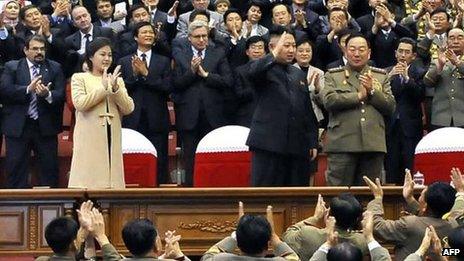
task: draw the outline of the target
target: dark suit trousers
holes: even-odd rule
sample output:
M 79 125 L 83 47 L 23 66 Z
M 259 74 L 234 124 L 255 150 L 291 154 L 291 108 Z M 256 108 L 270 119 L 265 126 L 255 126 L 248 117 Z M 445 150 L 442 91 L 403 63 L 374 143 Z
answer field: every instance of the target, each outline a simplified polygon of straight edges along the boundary
M 378 152 L 361 152 L 359 153 L 328 153 L 328 168 L 326 182 L 328 186 L 365 186 L 362 176 L 366 176 L 373 180 L 376 178 L 380 178 L 384 160 L 384 153 Z
M 7 184 L 8 188 L 27 188 L 31 186 L 28 183 L 28 172 L 30 155 L 32 149 L 37 157 L 40 171 L 39 182 L 39 186 L 45 186 L 58 187 L 58 175 L 59 171 L 58 166 L 58 159 L 57 152 L 58 148 L 56 135 L 50 136 L 41 136 L 38 122 L 27 118 L 22 135 L 19 138 L 6 136 L 6 163 L 5 167 L 8 175 L 7 180 Z
M 392 128 L 392 130 L 387 137 L 387 143 L 386 168 L 387 173 L 386 178 L 387 183 L 393 183 L 398 185 L 402 185 L 404 181 L 405 168 L 412 170 L 414 165 L 414 159 L 415 147 L 422 137 L 409 137 L 405 136 L 400 121 L 397 120 Z
M 182 144 L 182 148 L 183 154 L 182 159 L 182 163 L 185 170 L 185 176 L 184 185 L 189 187 L 193 186 L 193 175 L 195 155 L 196 150 L 197 146 L 201 139 L 213 129 L 211 125 L 208 121 L 206 117 L 206 113 L 202 109 L 199 113 L 199 118 L 197 124 L 195 128 L 191 130 L 181 130 L 179 134 Z
M 252 148 L 252 158 L 251 185 L 255 187 L 267 187 L 290 186 L 309 186 L 309 156 L 305 157 L 297 155 L 287 154 L 283 154 Z
M 168 132 L 158 132 L 150 130 L 147 117 L 146 118 L 147 112 L 142 111 L 140 121 L 137 130 L 142 134 L 155 146 L 157 153 L 157 184 L 164 184 L 169 182 L 168 177 Z

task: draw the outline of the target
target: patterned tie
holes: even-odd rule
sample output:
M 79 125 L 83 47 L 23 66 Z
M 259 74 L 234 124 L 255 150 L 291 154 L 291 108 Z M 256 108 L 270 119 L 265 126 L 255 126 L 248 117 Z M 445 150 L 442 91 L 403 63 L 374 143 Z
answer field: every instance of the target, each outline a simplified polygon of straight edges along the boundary
M 37 100 L 37 96 L 35 92 L 33 92 L 32 91 L 28 110 L 28 114 L 31 119 L 37 120 L 39 115 L 38 116 Z M 31 81 L 36 78 L 40 75 L 40 66 L 36 64 L 32 66 L 32 74 Z
M 197 52 L 197 56 L 202 58 L 203 52 L 202 50 L 201 50 Z

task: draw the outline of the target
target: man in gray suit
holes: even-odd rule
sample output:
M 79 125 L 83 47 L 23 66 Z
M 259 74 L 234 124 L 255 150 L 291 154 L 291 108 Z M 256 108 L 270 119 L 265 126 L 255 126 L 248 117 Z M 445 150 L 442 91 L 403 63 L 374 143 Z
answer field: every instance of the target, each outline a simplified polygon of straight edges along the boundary
M 268 206 L 266 212 L 266 217 L 250 215 L 245 215 L 243 211 L 243 205 L 240 201 L 239 206 L 239 218 L 236 231 L 213 246 L 203 256 L 200 261 L 208 261 L 212 260 L 219 261 L 229 261 L 252 260 L 260 261 L 263 260 L 288 260 L 299 261 L 300 259 L 296 253 L 284 242 L 282 242 L 275 232 L 273 219 L 272 206 Z M 269 242 L 272 246 L 275 257 L 271 258 L 265 258 Z M 238 245 L 242 255 L 232 254 Z
M 433 129 L 450 126 L 464 127 L 464 108 L 462 105 L 464 102 L 464 90 L 462 87 L 464 83 L 464 31 L 459 28 L 454 28 L 448 32 L 447 47 L 446 51 L 440 52 L 438 58 L 432 62 L 430 67 L 424 78 L 425 85 L 436 88 L 432 103 L 431 123 Z
M 374 215 L 374 235 L 381 240 L 395 245 L 395 256 L 396 260 L 403 260 L 410 254 L 415 252 L 419 247 L 427 227 L 431 225 L 435 228 L 438 236 L 442 241 L 458 224 L 454 218 L 442 219 L 457 210 L 464 208 L 464 187 L 463 178 L 458 171 L 452 171 L 452 180 L 456 189 L 452 188 L 448 183 L 440 182 L 436 182 L 427 187 L 426 191 L 422 193 L 419 202 L 412 203 L 419 206 L 422 210 L 423 216 L 410 215 L 401 217 L 399 220 L 385 220 L 382 201 L 383 197 L 383 191 L 378 178 L 375 183 L 365 176 L 364 179 L 370 188 L 375 198 L 367 204 L 367 210 L 372 211 Z M 410 183 L 413 180 L 408 176 L 405 180 L 404 193 L 406 199 L 409 205 L 416 200 L 412 197 L 413 187 Z M 436 254 L 429 252 L 430 257 L 434 260 L 440 260 Z
M 210 1 L 208 0 L 192 0 L 192 4 L 195 10 L 206 10 L 210 15 L 210 27 L 212 28 L 219 24 L 222 24 L 223 20 L 223 16 L 220 14 L 216 12 L 207 10 Z M 187 29 L 188 29 L 189 18 L 192 11 L 189 11 L 179 16 L 177 27 L 177 33 L 176 37 L 187 37 L 188 35 Z

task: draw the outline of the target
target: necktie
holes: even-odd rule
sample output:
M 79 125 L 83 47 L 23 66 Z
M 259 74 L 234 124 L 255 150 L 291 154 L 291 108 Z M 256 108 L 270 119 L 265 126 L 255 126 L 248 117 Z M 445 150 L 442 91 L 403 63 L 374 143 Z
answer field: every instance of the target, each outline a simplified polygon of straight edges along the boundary
M 146 56 L 148 56 L 144 53 L 142 53 L 141 56 L 142 60 L 145 64 L 147 67 L 147 61 Z
M 200 51 L 197 52 L 197 56 L 202 58 L 203 53 L 204 52 L 200 50 Z
M 387 40 L 389 35 L 389 32 L 385 32 L 384 35 L 385 36 L 385 40 Z
M 32 92 L 31 94 L 30 101 L 29 105 L 28 112 L 29 117 L 35 120 L 37 120 L 38 116 L 37 100 L 37 96 L 35 92 Z M 40 69 L 39 65 L 34 65 L 33 64 L 32 69 L 31 81 L 36 78 L 40 75 Z
M 86 39 L 85 42 L 85 46 L 84 50 L 87 50 L 88 46 L 90 42 L 90 39 L 91 35 L 89 34 L 87 34 L 83 37 Z

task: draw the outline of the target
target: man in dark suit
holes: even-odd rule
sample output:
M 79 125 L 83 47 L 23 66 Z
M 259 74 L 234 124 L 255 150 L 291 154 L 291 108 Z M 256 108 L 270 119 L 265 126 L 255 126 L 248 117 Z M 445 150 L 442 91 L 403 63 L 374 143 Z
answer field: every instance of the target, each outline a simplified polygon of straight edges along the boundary
M 256 105 L 257 99 L 254 84 L 255 84 L 250 78 L 249 74 L 251 62 L 263 57 L 266 53 L 266 42 L 262 36 L 252 36 L 246 40 L 246 53 L 249 59 L 249 62 L 235 69 L 235 76 L 234 93 L 237 99 L 237 108 L 234 116 L 234 123 L 243 126 L 250 127 L 252 118 Z
M 422 137 L 422 116 L 421 103 L 424 98 L 425 90 L 424 85 L 422 80 L 426 72 L 424 68 L 415 65 L 414 60 L 416 57 L 416 42 L 410 38 L 401 38 L 396 53 L 397 64 L 391 68 L 389 75 L 391 88 L 397 104 L 394 112 L 390 120 L 387 125 L 387 162 L 386 166 L 387 174 L 386 179 L 388 183 L 403 184 L 404 168 L 413 169 L 415 147 Z
M 167 106 L 168 96 L 171 90 L 170 67 L 171 63 L 169 58 L 157 54 L 152 51 L 153 44 L 155 40 L 155 28 L 148 22 L 138 23 L 135 29 L 134 34 L 138 47 L 137 51 L 131 55 L 126 56 L 119 60 L 122 76 L 129 94 L 134 99 L 135 107 L 134 112 L 123 119 L 123 126 L 132 129 L 137 130 L 150 140 L 157 150 L 158 166 L 158 184 L 168 183 L 168 149 L 169 115 Z
M 247 140 L 247 144 L 252 152 L 252 186 L 309 186 L 309 159 L 315 159 L 317 152 L 318 127 L 316 118 L 312 109 L 305 73 L 292 65 L 296 50 L 295 45 L 295 37 L 290 33 L 286 33 L 284 28 L 280 27 L 271 33 L 269 48 L 272 52 L 252 64 L 249 72 L 252 77 L 260 83 L 256 85 L 257 103 L 251 124 L 250 132 Z
M 208 45 L 208 24 L 202 21 L 194 21 L 189 24 L 188 32 L 189 36 L 190 48 L 186 49 L 180 49 L 174 56 L 176 66 L 174 76 L 174 97 L 176 116 L 176 124 L 180 134 L 183 150 L 183 155 L 184 167 L 186 172 L 185 185 L 192 186 L 193 182 L 193 169 L 195 150 L 201 138 L 214 129 L 225 125 L 225 118 L 223 114 L 224 91 L 231 88 L 233 81 L 228 63 L 223 49 L 219 48 L 214 48 Z
M 86 8 L 82 6 L 75 6 L 71 13 L 74 24 L 79 30 L 64 39 L 64 45 L 62 50 L 66 52 L 66 66 L 65 70 L 66 76 L 71 76 L 75 72 L 79 71 L 81 63 L 83 60 L 83 56 L 85 52 L 87 44 L 97 37 L 104 37 L 108 38 L 114 42 L 112 29 L 92 25 L 90 14 Z M 113 56 L 117 57 L 117 53 L 113 53 Z
M 371 30 L 366 33 L 367 37 L 370 42 L 372 50 L 371 56 L 377 67 L 384 68 L 394 65 L 396 63 L 395 54 L 395 50 L 401 37 L 413 37 L 413 33 L 406 27 L 400 24 L 395 22 L 394 18 L 392 6 L 388 4 L 378 6 L 375 15 L 375 20 Z
M 48 57 L 52 56 L 56 45 L 56 30 L 52 30 L 50 27 L 50 22 L 47 17 L 43 17 L 39 9 L 33 5 L 29 5 L 20 9 L 19 16 L 20 23 L 16 27 L 16 32 L 12 33 L 5 28 L 0 29 L 0 40 L 4 41 L 3 44 L 6 49 L 12 52 L 11 57 L 17 59 L 24 57 L 24 53 L 23 52 L 25 44 L 25 39 L 29 36 L 37 34 L 45 37 L 47 41 L 52 47 L 47 52 Z
M 336 39 L 336 38 L 340 37 L 339 32 L 343 31 L 348 30 L 348 13 L 344 10 L 337 8 L 333 8 L 329 13 L 328 17 L 330 25 L 330 33 L 321 35 L 318 36 L 316 42 L 316 48 L 318 55 L 315 60 L 315 65 L 322 70 L 326 69 L 328 64 L 342 58 L 343 54 L 342 50 Z
M 150 22 L 150 16 L 149 11 L 147 6 L 141 5 L 133 5 L 129 11 L 127 18 L 128 24 L 123 32 L 118 35 L 118 54 L 123 57 L 127 55 L 132 54 L 137 50 L 137 44 L 133 37 L 134 33 L 133 31 L 137 24 L 141 22 Z M 153 51 L 164 56 L 171 57 L 171 49 L 169 43 L 169 37 L 175 35 L 175 24 L 168 23 L 163 27 L 166 31 L 161 31 L 156 28 L 156 24 L 151 23 L 155 26 L 155 38 L 156 38 Z
M 111 28 L 115 34 L 124 31 L 125 27 L 125 26 L 122 22 L 122 20 L 117 20 L 115 19 L 119 19 L 118 14 L 114 14 L 114 6 L 112 0 L 96 0 L 97 14 L 97 19 L 93 24 L 96 26 Z M 117 18 L 113 18 L 113 14 L 115 17 Z
M 65 80 L 60 65 L 52 60 L 45 59 L 46 39 L 36 34 L 26 39 L 24 51 L 26 58 L 7 62 L 1 79 L 0 92 L 3 102 L 3 108 L 2 131 L 6 138 L 6 170 L 8 174 L 7 187 L 12 188 L 28 188 L 28 167 L 25 163 L 29 161 L 31 150 L 38 156 L 40 173 L 39 185 L 56 187 L 58 182 L 57 134 L 62 131 L 62 117 L 65 92 L 64 90 Z

